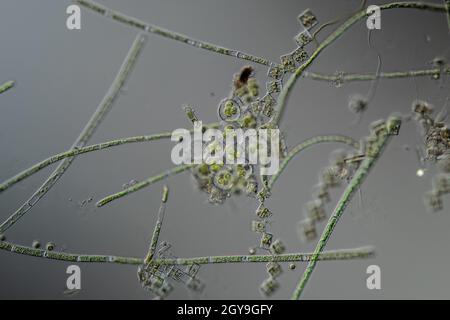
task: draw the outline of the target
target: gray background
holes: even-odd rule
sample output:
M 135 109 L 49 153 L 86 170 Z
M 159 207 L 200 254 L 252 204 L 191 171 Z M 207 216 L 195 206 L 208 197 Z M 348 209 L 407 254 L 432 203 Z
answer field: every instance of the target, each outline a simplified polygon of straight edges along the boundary
M 136 30 L 82 9 L 82 31 L 68 31 L 65 26 L 67 1 L 47 0 L 0 0 L 0 83 L 14 78 L 18 86 L 0 97 L 0 179 L 4 180 L 48 156 L 68 149 L 92 114 L 112 81 L 136 34 Z M 432 168 L 420 179 L 415 174 L 419 164 L 414 152 L 405 150 L 405 145 L 415 146 L 420 140 L 414 123 L 404 124 L 400 136 L 394 140 L 362 187 L 362 206 L 356 197 L 335 230 L 327 248 L 334 249 L 374 245 L 378 254 L 373 260 L 319 262 L 304 295 L 308 299 L 450 298 L 449 253 L 450 200 L 445 198 L 445 209 L 436 215 L 426 211 L 421 196 L 431 188 Z M 125 146 L 80 156 L 65 175 L 39 204 L 7 234 L 8 240 L 29 246 L 35 238 L 43 242 L 52 241 L 71 252 L 114 254 L 141 257 L 145 255 L 158 209 L 162 182 L 97 210 L 93 203 L 83 207 L 77 203 L 92 196 L 95 200 L 121 189 L 121 185 L 133 179 L 140 180 L 171 167 L 170 152 L 173 142 L 159 141 Z M 180 105 L 192 104 L 204 122 L 215 121 L 217 103 L 228 94 L 232 77 L 246 62 L 193 48 L 174 41 L 151 35 L 125 90 L 90 142 L 95 143 L 123 137 L 160 132 L 190 126 Z M 179 1 L 108 0 L 101 3 L 149 22 L 202 39 L 276 60 L 295 47 L 292 39 L 300 27 L 295 17 L 306 8 L 312 8 L 321 22 L 349 13 L 358 6 L 358 1 L 256 1 Z M 426 99 L 441 108 L 448 93 L 448 79 L 441 84 L 428 78 L 381 81 L 375 96 L 359 125 L 352 125 L 354 117 L 346 107 L 349 94 L 367 92 L 370 83 L 352 83 L 338 89 L 328 83 L 302 79 L 295 87 L 282 125 L 290 147 L 315 134 L 342 133 L 357 138 L 364 136 L 371 121 L 388 116 L 392 111 L 408 112 L 412 101 L 417 98 Z M 247 254 L 247 248 L 258 243 L 258 237 L 249 230 L 256 202 L 243 196 L 221 206 L 208 205 L 205 195 L 194 188 L 188 172 L 166 181 L 172 190 L 161 237 L 172 243 L 174 255 L 185 257 L 219 254 Z M 0 298 L 69 298 L 127 298 L 147 299 L 153 297 L 140 287 L 134 266 L 82 264 L 82 292 L 72 297 L 64 295 L 67 263 L 0 252 Z M 449 34 L 444 14 L 410 10 L 382 11 L 382 30 L 373 33 L 373 42 L 383 57 L 382 71 L 428 68 L 432 59 L 439 54 L 448 58 Z M 295 159 L 281 177 L 268 204 L 275 214 L 271 230 L 286 243 L 289 252 L 312 251 L 314 243 L 304 244 L 297 239 L 295 224 L 303 215 L 301 208 L 311 197 L 311 188 L 317 183 L 319 170 L 328 163 L 333 145 L 323 145 L 311 149 Z M 208 283 L 202 299 L 225 298 L 260 298 L 257 288 L 266 276 L 264 264 L 203 265 L 199 276 Z M 352 72 L 373 72 L 376 68 L 376 54 L 368 48 L 366 23 L 360 22 L 319 56 L 309 70 L 331 73 L 341 70 Z M 46 169 L 0 195 L 0 218 L 5 220 L 45 179 L 54 167 Z M 298 263 L 295 271 L 286 270 L 280 279 L 282 288 L 273 296 L 276 300 L 289 298 L 305 266 Z M 381 291 L 366 289 L 366 267 L 377 263 L 381 268 Z M 170 298 L 191 298 L 187 290 L 178 286 Z M 266 69 L 258 65 L 255 72 L 261 81 L 265 80 Z M 321 33 L 320 40 L 330 31 L 329 27 Z M 342 188 L 332 194 L 335 202 Z M 333 209 L 334 202 L 327 207 L 328 213 Z

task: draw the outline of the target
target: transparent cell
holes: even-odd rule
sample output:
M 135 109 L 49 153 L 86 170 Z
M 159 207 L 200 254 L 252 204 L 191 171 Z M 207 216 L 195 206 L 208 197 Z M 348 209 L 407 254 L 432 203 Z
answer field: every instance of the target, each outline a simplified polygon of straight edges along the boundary
M 324 169 L 321 175 L 321 183 L 325 185 L 327 188 L 331 188 L 339 186 L 341 182 L 340 181 L 336 173 L 332 167 L 328 167 Z
M 260 287 L 260 291 L 264 296 L 268 297 L 272 295 L 279 287 L 279 283 L 273 278 L 269 278 L 264 280 Z
M 269 218 L 272 214 L 272 213 L 269 209 L 265 207 L 261 204 L 260 204 L 256 211 L 256 215 L 260 218 L 262 219 L 266 219 Z
M 262 105 L 259 101 L 255 101 L 251 103 L 250 104 L 248 110 L 252 112 L 251 113 L 255 116 L 258 116 L 262 110 Z
M 284 74 L 284 70 L 283 70 L 282 66 L 278 65 L 274 65 L 270 67 L 268 71 L 268 76 L 276 80 L 281 80 Z
M 294 59 L 292 55 L 293 54 L 287 54 L 280 57 L 281 63 L 282 66 L 284 71 L 287 72 L 291 73 L 295 72 L 296 67 Z
M 306 207 L 307 217 L 312 220 L 316 222 L 318 222 L 322 221 L 326 219 L 326 214 L 325 209 L 322 202 L 315 200 L 317 201 L 312 201 L 307 203 Z
M 274 278 L 279 276 L 282 272 L 282 269 L 280 264 L 276 262 L 270 262 L 266 264 L 266 270 L 269 275 Z
M 326 203 L 330 201 L 330 194 L 327 187 L 323 182 L 315 187 L 314 195 L 317 196 L 318 199 L 324 203 Z
M 195 264 L 193 264 L 186 266 L 186 273 L 188 273 L 191 277 L 195 277 L 197 274 L 200 268 L 200 265 L 193 263 Z
M 165 241 L 162 241 L 159 246 L 158 245 L 157 252 L 158 256 L 163 257 L 168 257 L 172 256 L 170 252 L 170 250 L 172 246 L 171 244 Z
M 185 272 L 178 268 L 174 266 L 169 272 L 168 275 L 170 278 L 178 282 L 184 282 L 184 279 L 185 281 L 187 275 Z
M 197 293 L 200 293 L 204 291 L 205 285 L 203 281 L 197 278 L 191 278 L 186 284 L 188 289 Z
M 433 190 L 425 194 L 425 203 L 428 209 L 432 211 L 432 212 L 436 212 L 442 210 L 443 208 L 443 203 L 441 195 L 437 192 Z
M 272 243 L 273 235 L 269 233 L 263 233 L 260 240 L 260 247 L 265 249 L 269 249 L 269 248 Z
M 448 174 L 437 174 L 433 179 L 433 190 L 435 190 L 438 195 L 442 195 L 450 193 L 450 175 Z
M 311 35 L 309 31 L 305 29 L 295 36 L 294 40 L 299 47 L 303 47 L 309 44 L 313 40 Z
M 294 51 L 292 52 L 292 56 L 294 60 L 297 64 L 301 64 L 306 61 L 309 57 L 308 53 L 301 47 L 299 47 Z
M 269 94 L 278 93 L 281 91 L 282 87 L 282 82 L 278 80 L 273 80 L 275 81 L 270 81 L 266 83 L 266 89 Z
M 266 223 L 264 221 L 258 220 L 253 220 L 251 223 L 251 230 L 254 232 L 264 233 L 266 229 Z
M 450 173 L 450 149 L 449 152 L 442 155 L 438 158 L 438 162 L 437 163 L 439 170 L 440 170 L 445 173 Z
M 300 237 L 303 241 L 310 241 L 314 240 L 317 236 L 317 233 L 315 225 L 313 221 L 309 219 L 305 219 L 305 220 L 299 222 L 298 225 L 297 230 Z
M 174 288 L 168 281 L 164 281 L 161 287 L 157 290 L 155 292 L 160 298 L 164 298 L 168 296 L 173 290 Z
M 265 186 L 258 192 L 257 197 L 260 202 L 264 202 L 270 195 L 270 192 L 266 186 Z M 271 212 L 270 211 L 266 212 L 267 209 L 263 211 L 265 212 L 259 212 L 262 214 L 266 214 L 270 213 L 271 216 Z M 263 182 L 268 182 L 263 180 Z M 264 177 L 263 175 L 262 178 Z M 258 215 L 258 210 L 257 213 Z
M 266 94 L 262 99 L 261 101 L 262 109 L 263 114 L 267 108 L 273 108 L 276 104 L 276 99 L 269 94 Z
M 282 254 L 284 253 L 286 248 L 282 241 L 280 239 L 276 239 L 276 240 L 272 242 L 269 249 L 272 254 Z
M 222 190 L 229 190 L 233 187 L 234 183 L 234 178 L 232 172 L 229 172 L 231 171 L 227 169 L 223 169 L 219 171 L 214 175 L 214 185 L 218 188 Z
M 214 187 L 209 190 L 209 196 L 208 201 L 213 204 L 222 204 L 227 197 L 227 193 L 215 187 Z
M 256 180 L 252 179 L 250 180 L 245 180 L 244 184 L 245 192 L 247 195 L 252 197 L 256 196 L 258 188 L 258 184 L 257 184 Z
M 309 8 L 305 10 L 298 16 L 298 19 L 301 25 L 306 29 L 310 29 L 314 27 L 318 22 L 317 18 Z

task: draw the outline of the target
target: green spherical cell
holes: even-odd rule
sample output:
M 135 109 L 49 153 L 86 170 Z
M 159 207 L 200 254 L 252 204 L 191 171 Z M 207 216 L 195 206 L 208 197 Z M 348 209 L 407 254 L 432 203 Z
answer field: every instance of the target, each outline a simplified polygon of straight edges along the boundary
M 206 176 L 208 176 L 210 172 L 210 166 L 206 164 L 200 164 L 198 167 L 198 171 L 201 175 Z
M 230 100 L 228 100 L 224 105 L 224 115 L 228 117 L 232 117 L 233 115 L 237 114 L 237 108 L 234 103 Z
M 233 98 L 235 99 L 226 99 L 221 102 L 218 109 L 218 114 L 220 119 L 226 122 L 232 122 L 238 120 L 241 114 L 241 109 L 240 105 L 241 101 L 238 97 Z
M 227 170 L 222 170 L 218 172 L 217 172 L 214 178 L 214 184 L 220 189 L 224 190 L 228 190 L 232 188 L 234 180 L 233 176 L 231 172 Z

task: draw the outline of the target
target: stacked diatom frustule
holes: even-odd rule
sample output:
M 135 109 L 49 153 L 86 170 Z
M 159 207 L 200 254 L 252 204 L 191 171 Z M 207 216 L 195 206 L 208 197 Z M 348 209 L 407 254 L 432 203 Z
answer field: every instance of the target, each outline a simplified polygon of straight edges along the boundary
M 391 116 L 387 121 L 379 120 L 372 122 L 370 126 L 370 135 L 363 139 L 359 144 L 359 148 L 350 152 L 343 150 L 336 150 L 331 157 L 330 165 L 323 170 L 320 179 L 320 183 L 316 186 L 315 199 L 307 204 L 305 212 L 306 218 L 298 223 L 297 229 L 299 237 L 305 241 L 309 241 L 314 240 L 317 236 L 316 224 L 326 219 L 325 204 L 330 201 L 330 193 L 331 189 L 339 187 L 343 181 L 350 182 L 366 157 L 371 158 L 376 157 L 380 150 L 380 142 L 384 137 L 399 134 L 400 126 L 400 118 L 396 116 Z
M 332 189 L 340 187 L 343 181 L 349 181 L 358 167 L 360 163 L 364 158 L 363 150 L 351 151 L 343 150 L 339 149 L 334 151 L 330 158 L 330 165 L 324 168 L 320 176 L 320 180 L 313 193 L 314 197 L 311 201 L 306 204 L 305 211 L 305 219 L 298 222 L 297 230 L 299 237 L 304 241 L 311 241 L 317 238 L 316 224 L 326 220 L 327 216 L 325 206 L 330 200 L 330 193 Z
M 169 295 L 173 291 L 174 287 L 172 281 L 178 282 L 184 285 L 189 290 L 193 292 L 200 293 L 202 292 L 205 286 L 203 282 L 197 276 L 200 266 L 194 263 L 186 266 L 184 270 L 179 267 L 179 266 L 171 264 L 162 264 L 152 259 L 150 262 L 142 265 L 138 268 L 138 278 L 143 288 L 155 294 L 157 299 L 163 299 Z M 155 258 L 158 259 L 177 259 L 170 252 L 171 245 L 168 243 L 163 241 L 158 247 Z
M 290 53 L 280 56 L 281 63 L 276 65 L 271 65 L 268 71 L 268 75 L 269 79 L 266 84 L 267 94 L 259 101 L 263 102 L 258 104 L 261 113 L 266 117 L 270 117 L 275 114 L 276 98 L 283 88 L 283 79 L 285 74 L 292 73 L 310 58 L 304 47 L 314 39 L 309 32 L 318 22 L 317 18 L 310 9 L 306 9 L 297 17 L 303 29 L 294 39 L 297 45 L 296 49 Z M 270 254 L 275 255 L 284 253 L 285 249 L 283 242 L 279 239 L 273 240 L 273 235 L 265 230 L 258 230 L 256 226 L 268 224 L 267 219 L 273 214 L 264 205 L 265 200 L 271 195 L 268 187 L 267 189 L 267 180 L 262 179 L 263 185 L 258 194 L 258 200 L 261 202 L 256 212 L 258 219 L 252 223 L 252 230 L 261 233 L 260 248 L 269 250 Z M 265 296 L 270 296 L 280 287 L 277 279 L 283 272 L 281 265 L 275 262 L 269 262 L 266 267 L 269 277 L 263 281 L 260 287 L 260 292 Z M 287 147 L 283 145 L 280 151 L 280 158 L 284 158 L 287 154 Z M 281 144 L 285 144 L 284 139 L 281 139 Z

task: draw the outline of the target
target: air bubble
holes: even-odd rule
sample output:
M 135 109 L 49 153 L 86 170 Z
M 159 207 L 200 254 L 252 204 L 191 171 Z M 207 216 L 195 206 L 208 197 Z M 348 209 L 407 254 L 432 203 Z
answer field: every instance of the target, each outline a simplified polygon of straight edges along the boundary
M 416 172 L 416 176 L 419 177 L 423 177 L 425 173 L 425 170 L 421 168 L 419 168 Z

